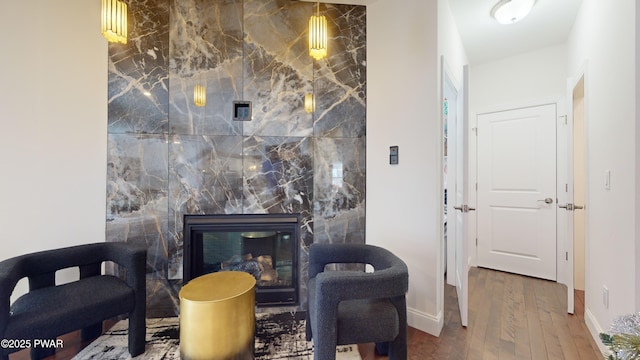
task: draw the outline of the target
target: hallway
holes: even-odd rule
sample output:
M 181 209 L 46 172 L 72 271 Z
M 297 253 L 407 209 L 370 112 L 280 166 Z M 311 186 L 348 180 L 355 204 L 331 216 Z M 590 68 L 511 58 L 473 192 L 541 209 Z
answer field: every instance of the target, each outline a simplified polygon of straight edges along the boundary
M 436 359 L 553 359 L 603 359 L 584 322 L 584 293 L 576 291 L 575 315 L 566 314 L 566 287 L 554 282 L 480 268 L 471 268 L 469 275 L 469 328 L 461 328 L 455 287 L 445 286 L 445 325 L 439 337 L 435 337 L 411 328 L 409 332 L 409 358 L 413 360 Z

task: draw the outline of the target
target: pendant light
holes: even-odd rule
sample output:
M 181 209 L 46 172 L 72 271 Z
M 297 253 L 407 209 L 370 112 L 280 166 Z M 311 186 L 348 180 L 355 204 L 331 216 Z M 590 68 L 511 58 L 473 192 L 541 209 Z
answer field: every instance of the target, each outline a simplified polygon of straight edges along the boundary
M 327 32 L 327 21 L 325 16 L 320 16 L 319 11 L 319 1 L 317 5 L 316 15 L 311 16 L 309 23 L 309 55 L 316 60 L 319 60 L 327 56 L 327 41 L 328 37 Z
M 305 110 L 307 113 L 311 113 L 315 112 L 315 98 L 314 94 L 310 93 L 306 93 L 305 95 L 304 102 L 304 106 Z
M 126 44 L 127 42 L 128 31 L 127 26 L 127 4 L 120 0 L 102 0 L 101 17 L 101 27 L 103 36 L 110 42 Z
M 198 84 L 194 86 L 194 102 L 195 106 L 199 107 L 203 107 L 206 106 L 206 86 Z

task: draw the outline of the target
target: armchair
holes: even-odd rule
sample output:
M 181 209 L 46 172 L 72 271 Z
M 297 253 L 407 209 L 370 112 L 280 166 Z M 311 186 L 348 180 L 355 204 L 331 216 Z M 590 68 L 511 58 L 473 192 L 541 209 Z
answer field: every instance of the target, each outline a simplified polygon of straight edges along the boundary
M 56 349 L 38 347 L 36 340 L 54 339 L 58 336 L 81 328 L 83 340 L 97 337 L 102 331 L 102 321 L 125 313 L 129 314 L 129 351 L 133 357 L 145 351 L 146 281 L 146 249 L 125 243 L 105 242 L 70 247 L 27 254 L 9 259 L 0 262 L 0 338 L 20 340 L 18 346 L 0 348 L 0 358 L 7 360 L 9 354 L 19 350 L 23 347 L 31 347 L 31 359 L 37 359 L 52 354 Z M 80 280 L 60 285 L 55 285 L 55 271 L 78 266 L 80 275 Z M 126 281 L 114 276 L 101 274 L 101 264 L 106 261 L 112 261 L 125 269 Z M 29 282 L 29 292 L 23 295 L 10 304 L 10 297 L 18 281 L 26 277 Z
M 408 269 L 404 262 L 386 249 L 366 244 L 311 244 L 309 255 L 308 307 L 306 326 L 307 341 L 314 340 L 314 360 L 326 360 L 335 359 L 336 345 L 342 345 L 374 342 L 379 343 L 388 343 L 389 360 L 407 360 L 407 350 L 406 292 L 408 291 Z M 326 264 L 370 264 L 374 267 L 374 272 L 333 270 L 325 271 Z

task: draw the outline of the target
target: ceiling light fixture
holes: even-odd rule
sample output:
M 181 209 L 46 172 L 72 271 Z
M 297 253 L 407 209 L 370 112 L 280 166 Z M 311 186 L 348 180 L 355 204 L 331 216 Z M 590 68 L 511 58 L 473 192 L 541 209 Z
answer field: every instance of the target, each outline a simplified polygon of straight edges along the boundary
M 491 9 L 491 16 L 495 18 L 498 23 L 503 24 L 511 24 L 519 21 L 528 15 L 537 0 L 501 0 Z
M 110 42 L 126 44 L 127 42 L 128 31 L 127 26 L 127 4 L 120 0 L 102 0 L 101 17 L 102 17 L 101 26 L 103 36 Z
M 320 16 L 319 11 L 319 3 L 318 1 L 316 15 L 311 16 L 309 23 L 309 55 L 316 60 L 319 60 L 323 58 L 327 55 L 327 21 L 325 16 Z

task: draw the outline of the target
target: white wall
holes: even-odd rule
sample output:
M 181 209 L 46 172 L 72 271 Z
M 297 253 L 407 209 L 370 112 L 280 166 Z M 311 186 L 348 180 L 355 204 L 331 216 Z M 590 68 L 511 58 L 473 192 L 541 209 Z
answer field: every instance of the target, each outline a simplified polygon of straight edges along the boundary
M 437 42 L 437 8 L 435 0 L 380 0 L 367 6 L 367 189 L 366 242 L 388 248 L 408 264 L 410 288 L 407 297 L 408 319 L 411 326 L 433 334 L 440 333 L 442 315 L 437 306 L 437 287 L 443 283 L 438 270 L 442 265 L 439 258 L 441 231 L 440 205 L 442 201 L 441 189 L 440 150 L 441 139 L 438 95 L 439 81 Z M 392 144 L 399 146 L 399 165 L 389 165 L 389 148 Z
M 487 63 L 471 66 L 471 88 L 470 105 L 471 113 L 474 118 L 477 114 L 553 102 L 565 99 L 567 74 L 566 67 L 566 46 L 559 45 Z
M 585 103 L 587 142 L 587 199 L 586 300 L 585 318 L 594 338 L 599 331 L 606 330 L 617 316 L 638 311 L 636 295 L 638 287 L 636 253 L 638 235 L 635 222 L 638 218 L 637 189 L 638 180 L 636 170 L 638 166 L 636 110 L 636 39 L 631 35 L 636 32 L 636 2 L 632 0 L 609 2 L 597 0 L 584 0 L 568 43 L 568 68 L 571 76 L 577 77 L 577 73 L 586 63 L 585 86 Z M 611 170 L 611 190 L 606 190 L 604 186 L 604 174 L 606 170 Z M 603 285 L 609 288 L 609 308 L 603 305 Z
M 444 56 L 447 68 L 455 78 L 457 85 L 461 85 L 463 76 L 463 66 L 468 64 L 468 59 L 453 14 L 449 5 L 449 0 L 438 0 L 438 45 L 438 54 Z M 437 59 L 440 61 L 440 57 Z
M 24 253 L 82 243 L 105 241 L 106 136 L 107 118 L 107 45 L 100 33 L 100 2 L 81 0 L 26 0 L 3 2 L 3 20 L 0 24 L 0 32 L 5 34 L 0 62 L 0 117 L 3 139 L 0 143 L 0 166 L 3 172 L 0 181 L 0 227 L 3 231 L 0 260 Z

